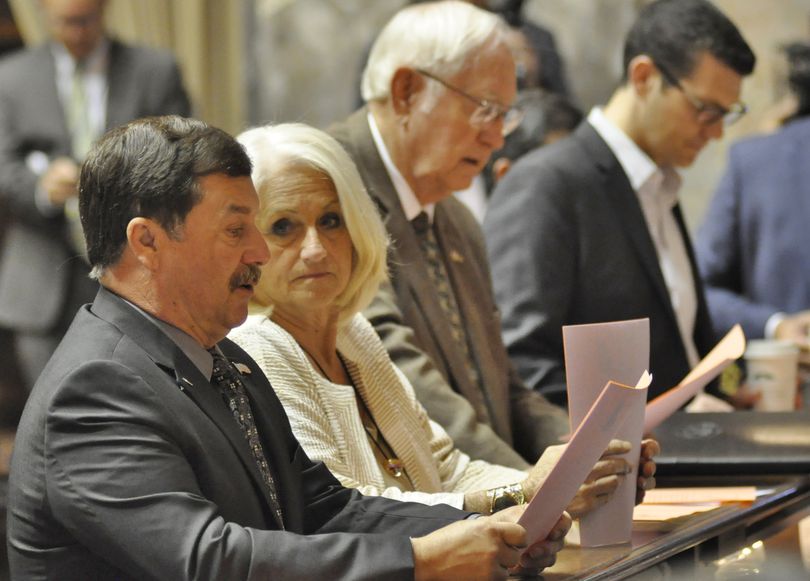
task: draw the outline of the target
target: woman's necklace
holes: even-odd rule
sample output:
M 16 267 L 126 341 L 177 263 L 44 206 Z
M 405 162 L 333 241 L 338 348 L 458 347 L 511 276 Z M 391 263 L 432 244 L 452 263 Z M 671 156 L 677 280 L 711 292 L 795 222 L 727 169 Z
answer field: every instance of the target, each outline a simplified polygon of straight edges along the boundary
M 395 478 L 408 477 L 403 463 L 396 455 L 385 439 L 374 418 L 363 399 L 357 391 L 353 378 L 344 360 L 338 352 L 338 358 L 349 383 L 353 387 L 360 409 L 362 423 L 369 437 L 385 460 L 385 470 Z M 302 345 L 301 348 L 323 377 L 329 381 L 335 383 L 325 369 L 315 357 Z

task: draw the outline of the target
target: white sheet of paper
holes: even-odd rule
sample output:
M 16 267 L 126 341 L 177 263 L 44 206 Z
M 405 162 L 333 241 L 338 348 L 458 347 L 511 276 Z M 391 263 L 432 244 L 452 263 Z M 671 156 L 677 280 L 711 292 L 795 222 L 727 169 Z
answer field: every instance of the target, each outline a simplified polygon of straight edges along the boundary
M 647 434 L 683 405 L 718 375 L 731 363 L 742 356 L 745 350 L 746 340 L 740 325 L 735 325 L 727 334 L 691 371 L 678 385 L 670 389 L 647 404 L 646 408 L 643 433 Z
M 616 430 L 630 410 L 634 400 L 646 401 L 646 391 L 652 377 L 645 371 L 634 388 L 608 381 L 588 413 L 577 428 L 557 462 L 538 489 L 518 522 L 527 530 L 527 539 L 530 545 L 547 537 L 552 528 L 570 502 L 613 437 Z
M 577 426 L 588 411 L 605 383 L 610 380 L 631 386 L 649 365 L 649 318 L 633 320 L 563 327 L 570 421 L 572 426 Z M 590 547 L 628 542 L 632 531 L 632 510 L 635 503 L 636 484 L 646 400 L 646 393 L 644 399 L 634 399 L 624 421 L 618 427 L 613 437 L 631 443 L 631 450 L 622 456 L 631 465 L 631 472 L 624 477 L 610 502 L 594 510 L 580 520 L 580 537 L 582 546 Z

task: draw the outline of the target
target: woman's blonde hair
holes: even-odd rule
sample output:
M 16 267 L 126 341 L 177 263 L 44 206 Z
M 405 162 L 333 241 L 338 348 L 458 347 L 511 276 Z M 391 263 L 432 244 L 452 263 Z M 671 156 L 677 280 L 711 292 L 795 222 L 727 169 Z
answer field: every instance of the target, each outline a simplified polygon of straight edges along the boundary
M 348 285 L 336 301 L 340 321 L 346 321 L 369 304 L 387 275 L 386 262 L 388 239 L 385 229 L 374 204 L 367 193 L 355 164 L 340 144 L 328 134 L 305 124 L 285 123 L 254 128 L 241 133 L 237 139 L 245 148 L 253 164 L 251 176 L 260 198 L 259 224 L 264 224 L 268 217 L 268 202 L 276 192 L 295 187 L 294 174 L 297 168 L 307 167 L 323 173 L 334 185 L 347 230 L 353 245 L 354 258 L 352 272 Z M 269 313 L 273 306 L 254 296 L 254 309 Z

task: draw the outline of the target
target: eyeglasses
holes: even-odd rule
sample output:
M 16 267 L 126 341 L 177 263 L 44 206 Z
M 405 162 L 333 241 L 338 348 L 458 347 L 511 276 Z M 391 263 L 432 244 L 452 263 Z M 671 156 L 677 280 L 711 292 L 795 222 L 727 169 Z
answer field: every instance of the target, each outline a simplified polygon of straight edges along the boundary
M 724 108 L 720 106 L 706 103 L 694 96 L 688 93 L 674 75 L 666 68 L 656 62 L 656 66 L 666 81 L 680 91 L 697 112 L 697 121 L 704 125 L 712 125 L 721 120 L 726 127 L 735 123 L 744 116 L 748 109 L 744 103 L 740 102 L 735 103 L 728 109 Z
M 470 122 L 476 126 L 481 126 L 489 124 L 499 118 L 503 119 L 501 132 L 504 137 L 513 132 L 520 124 L 523 117 L 523 113 L 519 108 L 513 107 L 507 108 L 495 102 L 485 99 L 478 98 L 471 95 L 457 87 L 453 86 L 442 79 L 426 71 L 419 69 L 415 69 L 419 74 L 435 81 L 439 83 L 448 89 L 475 103 L 477 107 L 470 117 Z

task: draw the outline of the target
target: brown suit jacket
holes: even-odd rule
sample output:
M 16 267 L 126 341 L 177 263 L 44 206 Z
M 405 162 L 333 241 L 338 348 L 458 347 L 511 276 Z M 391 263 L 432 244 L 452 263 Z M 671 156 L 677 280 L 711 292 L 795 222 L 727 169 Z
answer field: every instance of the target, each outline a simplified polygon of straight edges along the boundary
M 436 204 L 434 227 L 471 347 L 471 352 L 482 378 L 483 390 L 471 381 L 466 371 L 463 353 L 454 341 L 424 261 L 416 234 L 404 214 L 395 189 L 373 142 L 364 107 L 345 122 L 332 128 L 332 133 L 345 147 L 356 163 L 369 193 L 377 204 L 392 240 L 389 262 L 391 284 L 383 287 L 365 314 L 376 328 L 392 358 L 408 377 L 429 415 L 446 429 L 458 447 L 472 456 L 500 464 L 524 468 L 525 464 L 513 451 L 512 447 L 532 463 L 548 445 L 558 443 L 559 435 L 568 430 L 567 415 L 537 393 L 526 388 L 512 367 L 501 339 L 499 314 L 495 304 L 482 233 L 476 221 L 464 206 L 451 197 Z

